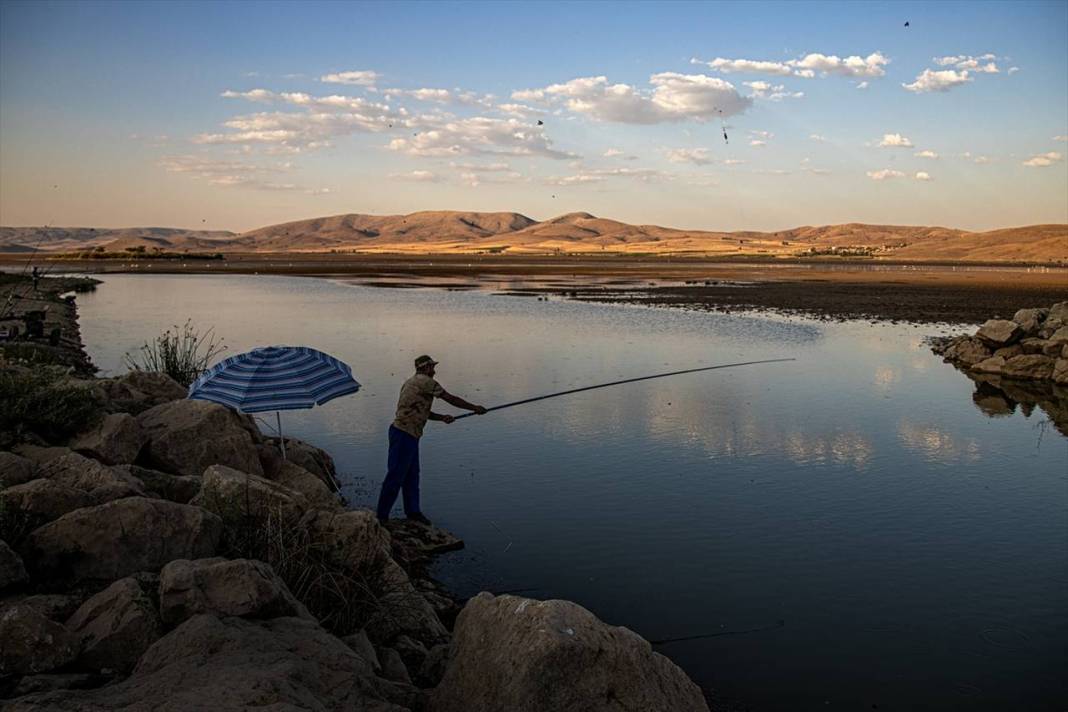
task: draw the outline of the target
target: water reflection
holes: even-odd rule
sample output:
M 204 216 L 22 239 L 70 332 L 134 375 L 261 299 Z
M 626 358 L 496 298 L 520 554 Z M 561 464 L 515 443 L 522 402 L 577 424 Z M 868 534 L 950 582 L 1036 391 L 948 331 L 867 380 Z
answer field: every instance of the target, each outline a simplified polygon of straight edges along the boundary
M 904 447 L 921 454 L 928 460 L 948 464 L 959 462 L 977 462 L 981 456 L 981 450 L 978 440 L 970 438 L 960 438 L 935 425 L 917 423 L 903 417 L 898 424 L 897 433 L 899 440 Z
M 972 399 L 978 409 L 990 417 L 1003 417 L 1012 415 L 1018 407 L 1024 417 L 1030 418 L 1036 407 L 1047 416 L 1055 428 L 1061 433 L 1068 436 L 1068 389 L 1050 382 L 1032 381 L 1021 381 L 1003 378 L 997 375 L 979 374 L 965 371 L 966 375 L 976 384 Z

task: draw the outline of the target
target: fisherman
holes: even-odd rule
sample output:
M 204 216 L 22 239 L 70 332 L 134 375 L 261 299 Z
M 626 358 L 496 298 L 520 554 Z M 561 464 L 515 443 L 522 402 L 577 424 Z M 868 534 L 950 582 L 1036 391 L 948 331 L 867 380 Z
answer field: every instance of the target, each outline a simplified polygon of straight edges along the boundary
M 451 424 L 454 420 L 454 416 L 437 414 L 431 411 L 432 399 L 439 398 L 456 407 L 465 409 L 480 415 L 485 413 L 487 409 L 446 392 L 434 379 L 436 362 L 429 355 L 421 355 L 414 361 L 416 373 L 405 382 L 401 389 L 395 419 L 389 429 L 388 471 L 382 486 L 377 507 L 377 515 L 380 522 L 386 523 L 399 491 L 403 491 L 403 507 L 408 519 L 428 526 L 432 523 L 421 511 L 419 493 L 419 440 L 428 419 Z
M 40 272 L 38 266 L 34 266 L 31 273 L 32 279 L 32 284 L 33 290 L 35 293 L 38 289 L 40 278 Z

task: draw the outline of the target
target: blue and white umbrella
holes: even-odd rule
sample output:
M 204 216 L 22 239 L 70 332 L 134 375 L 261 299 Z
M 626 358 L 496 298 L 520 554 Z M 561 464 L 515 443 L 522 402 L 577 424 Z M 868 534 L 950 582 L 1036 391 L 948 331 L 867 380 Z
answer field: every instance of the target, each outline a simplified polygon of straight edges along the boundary
M 259 348 L 227 358 L 209 369 L 189 387 L 188 398 L 216 402 L 246 413 L 275 411 L 283 457 L 285 457 L 285 445 L 281 430 L 280 410 L 307 409 L 359 390 L 360 384 L 353 379 L 350 367 L 332 356 L 308 347 L 271 346 Z

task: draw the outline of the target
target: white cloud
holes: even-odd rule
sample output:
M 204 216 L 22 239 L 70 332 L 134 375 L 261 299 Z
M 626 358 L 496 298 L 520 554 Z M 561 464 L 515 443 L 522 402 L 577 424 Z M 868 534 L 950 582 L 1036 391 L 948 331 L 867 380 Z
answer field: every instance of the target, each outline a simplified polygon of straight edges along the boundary
M 962 71 L 948 70 L 937 71 L 929 69 L 925 69 L 912 84 L 901 84 L 905 89 L 914 93 L 945 92 L 954 87 L 973 81 L 967 70 Z
M 434 88 L 423 88 L 411 90 L 394 89 L 393 88 L 381 90 L 387 101 L 392 101 L 397 97 L 409 97 L 418 101 L 442 104 L 454 104 L 466 106 L 473 106 L 492 107 L 493 95 L 479 95 L 474 92 L 459 89 L 453 90 Z M 517 107 L 520 105 L 508 105 L 512 107 Z
M 754 137 L 767 140 L 774 137 L 774 133 L 764 130 L 750 130 L 749 134 Z
M 891 61 L 879 52 L 875 52 L 865 57 L 853 55 L 843 58 L 833 55 L 826 55 L 819 53 L 810 53 L 800 58 L 784 62 L 761 60 L 717 58 L 710 61 L 705 61 L 695 58 L 691 58 L 691 64 L 703 64 L 716 71 L 724 73 L 748 73 L 781 76 L 795 76 L 805 78 L 814 78 L 818 72 L 825 77 L 831 75 L 850 77 L 879 77 L 885 75 L 885 66 Z
M 288 163 L 262 165 L 230 160 L 221 160 L 205 156 L 187 154 L 165 156 L 157 163 L 168 172 L 188 174 L 192 177 L 204 180 L 214 185 L 233 187 L 242 187 L 260 190 L 298 192 L 309 194 L 321 194 L 330 192 L 325 188 L 311 189 L 291 183 L 280 183 L 269 180 L 266 176 L 291 171 L 292 165 Z
M 543 116 L 548 113 L 544 110 L 522 104 L 512 103 L 497 104 L 497 109 L 503 113 L 524 117 L 530 117 Z
M 606 169 L 585 171 L 571 176 L 561 177 L 551 177 L 545 180 L 547 184 L 564 186 L 569 185 L 604 182 L 611 178 L 627 178 L 638 179 L 646 182 L 662 178 L 669 177 L 664 172 L 650 169 L 615 168 L 617 169 Z
M 960 55 L 961 56 L 951 56 L 937 57 L 932 60 L 942 67 L 951 66 L 959 70 L 967 70 L 979 73 L 998 73 L 999 70 L 994 61 L 998 58 L 993 54 L 987 54 L 976 57 Z
M 824 143 L 828 141 L 825 136 L 818 134 L 810 134 L 809 139 L 815 142 L 820 143 Z
M 933 180 L 927 172 L 921 171 L 915 173 L 915 179 L 919 181 L 929 181 Z
M 675 163 L 690 163 L 698 165 L 707 165 L 715 162 L 709 154 L 708 148 L 695 148 L 693 149 L 681 148 L 676 149 L 666 149 L 665 152 L 669 161 Z
M 478 116 L 464 119 L 441 118 L 433 116 L 425 116 L 412 119 L 412 125 L 422 129 L 410 137 L 393 139 L 388 145 L 389 149 L 415 156 L 445 157 L 467 155 L 490 155 L 539 156 L 556 159 L 568 159 L 576 156 L 552 148 L 552 142 L 545 134 L 543 128 L 513 119 L 502 119 Z
M 743 84 L 751 88 L 753 92 L 750 96 L 754 98 L 765 98 L 771 101 L 780 101 L 785 98 L 804 98 L 804 92 L 792 92 L 786 91 L 784 85 L 773 85 L 767 82 L 760 80 L 750 82 L 743 82 Z
M 880 181 L 897 178 L 901 178 L 905 176 L 903 172 L 891 169 L 883 169 L 876 171 L 871 171 L 867 172 L 867 176 L 873 180 Z
M 475 164 L 469 163 L 457 163 L 453 162 L 448 165 L 454 168 L 468 172 L 479 173 L 504 173 L 511 172 L 511 167 L 506 163 Z
M 326 83 L 333 83 L 371 87 L 375 86 L 379 76 L 376 72 L 367 70 L 361 71 L 348 71 L 337 73 L 327 74 L 320 77 L 320 81 Z
M 767 141 L 756 139 L 750 140 L 750 145 L 754 147 L 763 147 L 767 145 Z
M 833 172 L 829 169 L 817 168 L 803 168 L 802 170 L 809 173 L 822 176 L 829 175 Z
M 936 152 L 931 150 L 924 150 L 913 154 L 917 157 L 932 159 L 938 159 L 940 155 Z
M 911 148 L 913 145 L 910 139 L 900 134 L 895 133 L 893 134 L 884 134 L 882 139 L 878 145 L 879 147 L 902 148 Z
M 704 75 L 687 75 L 671 72 L 664 72 L 650 76 L 651 91 L 644 91 L 626 84 L 609 84 L 605 76 L 579 78 L 540 89 L 513 92 L 512 99 L 545 102 L 562 101 L 568 110 L 602 121 L 637 124 L 649 124 L 690 120 L 701 121 L 738 114 L 751 106 L 752 98 L 741 96 L 731 82 Z
M 614 148 L 610 148 L 604 152 L 603 157 L 609 158 L 618 156 L 623 155 L 624 152 L 622 150 Z
M 990 158 L 986 156 L 978 156 L 974 158 L 974 163 L 979 164 L 987 164 L 991 162 Z
M 869 82 L 867 81 L 860 81 L 856 86 L 857 89 L 862 90 L 869 88 Z
M 392 173 L 389 177 L 394 179 L 418 182 L 438 182 L 442 179 L 438 175 L 430 171 L 424 170 L 413 170 L 413 171 L 402 173 Z
M 1016 66 L 1012 66 L 1007 70 L 1007 74 L 1012 75 L 1020 71 L 1020 68 Z
M 1055 141 L 1062 142 L 1068 142 L 1068 135 L 1058 135 L 1053 137 L 1054 142 Z
M 1063 159 L 1062 153 L 1056 152 L 1049 152 L 1042 154 L 1038 154 L 1023 162 L 1023 166 L 1034 167 L 1047 167 Z
M 727 159 L 723 161 L 724 165 L 732 166 L 745 164 L 746 162 L 745 160 L 737 159 Z

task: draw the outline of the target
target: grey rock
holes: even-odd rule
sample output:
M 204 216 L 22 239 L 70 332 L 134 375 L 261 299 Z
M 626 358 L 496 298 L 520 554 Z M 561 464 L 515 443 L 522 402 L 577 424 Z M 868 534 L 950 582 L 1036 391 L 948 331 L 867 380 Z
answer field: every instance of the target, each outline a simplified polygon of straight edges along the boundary
M 97 504 L 94 498 L 84 491 L 50 479 L 38 479 L 9 488 L 0 493 L 0 499 L 6 507 L 33 515 L 38 518 L 41 524 L 54 520 L 72 511 Z
M 558 711 L 564 712 L 707 712 L 708 708 L 700 689 L 673 662 L 653 651 L 650 644 L 627 628 L 608 626 L 582 607 L 567 601 L 539 601 L 506 595 L 496 597 L 484 592 L 469 601 L 458 618 L 454 632 L 453 655 L 442 680 L 431 696 L 430 712 L 465 712 L 469 710 L 508 710 L 512 712 Z
M 82 651 L 78 658 L 78 665 L 89 670 L 130 672 L 144 652 L 164 634 L 159 614 L 135 578 L 123 578 L 84 602 L 66 623 L 66 628 L 81 639 Z
M 0 611 L 5 610 L 13 605 L 20 605 L 32 607 L 48 619 L 56 622 L 63 623 L 69 619 L 85 599 L 85 594 L 68 593 L 66 594 L 38 594 L 19 599 L 8 604 L 6 602 L 0 603 Z
M 421 667 L 428 653 L 427 647 L 420 642 L 407 635 L 402 634 L 396 637 L 392 642 L 390 647 L 399 653 L 406 667 L 410 671 L 418 671 Z
M 0 490 L 27 482 L 35 478 L 35 463 L 28 459 L 7 451 L 0 451 Z
M 171 562 L 164 567 L 160 576 L 160 610 L 163 620 L 171 626 L 200 613 L 213 613 L 220 616 L 237 616 L 255 618 L 270 618 L 292 616 L 315 620 L 303 605 L 292 594 L 270 565 L 260 561 L 244 559 L 230 560 L 218 558 L 196 560 L 179 560 Z
M 451 644 L 439 644 L 429 650 L 415 676 L 415 680 L 421 688 L 432 688 L 440 684 L 449 663 L 451 651 Z
M 995 356 L 976 363 L 971 367 L 971 371 L 978 373 L 993 374 L 1000 374 L 1006 362 L 1004 358 Z
M 1055 362 L 1051 377 L 1054 383 L 1061 385 L 1068 385 L 1068 354 L 1066 354 L 1064 358 L 1058 358 Z M 1064 348 L 1068 351 L 1068 345 Z
M 75 451 L 98 460 L 108 465 L 128 464 L 135 461 L 146 439 L 141 427 L 136 419 L 128 413 L 113 413 L 107 415 L 87 431 L 74 438 L 68 446 Z
M 6 541 L 0 540 L 0 590 L 24 583 L 29 579 L 21 557 L 7 545 Z
M 24 675 L 48 672 L 61 667 L 73 661 L 77 655 L 77 639 L 62 625 L 48 619 L 32 606 L 16 605 L 4 611 L 0 618 L 0 678 L 10 675 Z
M 963 364 L 969 366 L 990 357 L 991 353 L 989 348 L 978 338 L 967 336 L 954 341 L 946 350 L 943 355 L 946 360 Z
M 1023 354 L 1042 354 L 1044 348 L 1048 343 L 1046 340 L 1035 337 L 1030 337 L 1022 340 L 1019 344 Z
M 318 477 L 302 467 L 286 460 L 279 467 L 274 478 L 275 481 L 304 495 L 310 506 L 317 509 L 322 509 L 341 512 L 343 508 L 337 495 Z
M 1049 338 L 1048 341 L 1055 344 L 1063 345 L 1068 344 L 1068 326 L 1058 328 Z
M 156 469 L 175 474 L 198 476 L 208 467 L 217 464 L 232 467 L 244 472 L 263 475 L 256 448 L 256 443 L 247 417 L 218 404 L 200 400 L 178 400 L 153 407 L 138 416 L 138 421 L 146 433 L 147 441 L 143 453 L 144 463 Z
M 70 578 L 75 580 L 98 579 L 113 581 L 140 571 L 156 571 L 171 561 L 184 558 L 195 559 L 213 556 L 222 531 L 222 522 L 217 516 L 200 508 L 154 499 L 131 497 L 72 512 L 34 531 L 28 539 L 28 548 L 32 551 L 31 568 L 44 576 Z
M 999 348 L 1013 344 L 1024 334 L 1023 329 L 1013 321 L 992 319 L 987 321 L 981 326 L 976 335 L 980 339 L 993 348 Z
M 1023 354 L 1023 350 L 1021 345 L 1018 343 L 1011 346 L 999 348 L 993 352 L 993 356 L 1000 357 L 1007 360 L 1013 357 Z
M 411 684 L 411 679 L 410 674 L 399 652 L 391 648 L 383 647 L 378 650 L 378 655 L 382 665 L 382 676 L 388 680 L 400 683 Z
M 142 482 L 146 491 L 154 492 L 164 499 L 183 504 L 189 503 L 199 492 L 203 483 L 200 476 L 174 475 L 135 465 L 121 465 L 113 468 L 137 478 Z
M 367 635 L 362 629 L 356 633 L 346 636 L 342 639 L 353 651 L 371 665 L 376 675 L 381 671 L 381 664 L 378 658 L 376 650 Z
M 51 674 L 28 675 L 20 679 L 12 695 L 15 698 L 34 693 L 38 693 L 63 690 L 83 689 L 97 686 L 102 682 L 97 675 L 88 673 L 55 673 Z
M 338 487 L 336 467 L 333 458 L 325 451 L 306 442 L 293 438 L 286 437 L 286 456 L 288 461 L 301 467 L 319 478 L 331 492 L 336 491 Z M 272 441 L 272 447 L 278 451 L 277 438 Z
M 1019 324 L 1025 335 L 1030 335 L 1036 333 L 1050 310 L 1042 308 L 1034 309 L 1022 309 L 1017 311 L 1011 320 Z
M 41 446 L 30 444 L 22 444 L 13 448 L 13 452 L 22 457 L 29 460 L 34 464 L 35 468 L 60 457 L 74 453 L 70 448 L 59 446 Z
M 1019 355 L 1007 360 L 1001 370 L 1001 375 L 1005 377 L 1030 380 L 1045 380 L 1051 377 L 1053 370 L 1054 362 L 1052 358 L 1042 355 Z
M 306 498 L 299 492 L 255 474 L 251 474 L 221 465 L 212 465 L 203 472 L 201 490 L 190 502 L 227 518 L 235 516 L 261 518 L 269 514 L 286 518 L 298 517 L 310 507 Z
M 218 618 L 206 614 L 192 618 L 159 640 L 143 655 L 132 676 L 119 683 L 98 689 L 33 695 L 11 702 L 5 712 L 109 712 L 113 710 L 151 710 L 155 712 L 185 712 L 189 710 L 240 711 L 252 709 L 279 710 L 345 710 L 353 712 L 401 712 L 405 709 L 387 701 L 393 686 L 374 677 L 369 665 L 336 638 L 309 621 L 296 618 L 278 618 L 259 622 L 241 618 Z
M 176 400 L 185 399 L 188 390 L 164 373 L 140 371 L 132 371 L 122 376 L 112 379 L 101 379 L 98 385 L 111 411 L 137 414 L 154 406 Z
M 1051 306 L 1046 317 L 1046 322 L 1053 321 L 1059 322 L 1063 325 L 1068 325 L 1068 301 L 1062 301 Z
M 112 468 L 77 453 L 72 453 L 53 459 L 38 468 L 38 476 L 86 492 L 95 505 L 125 497 L 144 496 L 145 492 L 141 481 L 127 473 Z

